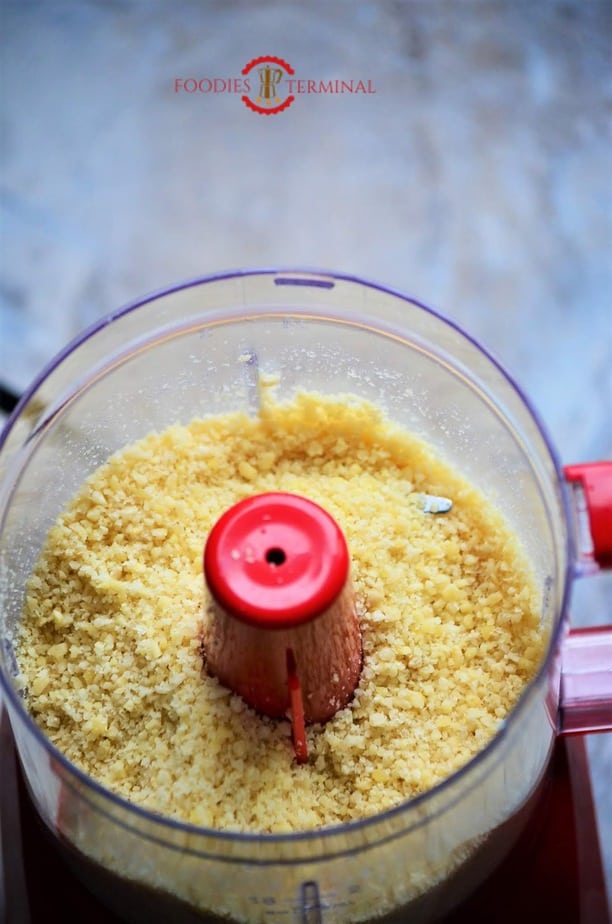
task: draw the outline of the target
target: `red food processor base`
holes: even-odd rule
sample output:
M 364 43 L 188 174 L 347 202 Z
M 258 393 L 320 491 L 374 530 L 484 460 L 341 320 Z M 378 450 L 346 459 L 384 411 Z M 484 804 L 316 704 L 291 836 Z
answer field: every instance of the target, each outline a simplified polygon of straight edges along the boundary
M 538 803 L 521 837 L 503 863 L 467 901 L 444 918 L 444 924 L 523 924 L 553 921 L 557 924 L 608 924 L 610 919 L 584 739 L 575 737 L 558 741 Z M 40 924 L 58 920 L 64 924 L 119 924 L 120 918 L 105 909 L 72 872 L 45 830 L 27 794 L 16 755 L 8 718 L 3 714 L 0 744 L 0 828 L 2 841 L 4 906 L 0 900 L 0 917 L 8 924 Z

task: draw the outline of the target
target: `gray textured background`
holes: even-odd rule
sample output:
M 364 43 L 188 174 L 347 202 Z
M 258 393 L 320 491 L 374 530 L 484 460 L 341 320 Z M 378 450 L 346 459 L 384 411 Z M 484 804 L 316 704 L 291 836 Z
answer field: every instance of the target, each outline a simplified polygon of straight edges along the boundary
M 4 0 L 1 7 L 3 77 L 0 114 L 2 255 L 0 269 L 0 380 L 19 391 L 83 327 L 132 298 L 185 277 L 254 264 L 316 266 L 363 275 L 406 291 L 453 317 L 496 353 L 531 396 L 565 462 L 612 457 L 612 121 L 612 3 L 604 1 L 418 0 L 411 2 L 227 2 L 107 0 Z M 370 79 L 377 93 L 366 96 L 298 96 L 288 111 L 270 118 L 249 112 L 237 95 L 174 94 L 174 77 L 235 77 L 249 60 L 264 53 L 282 55 L 304 79 Z M 612 879 L 612 746 L 609 734 L 588 741 L 609 883 Z M 574 595 L 573 619 L 584 623 L 609 620 L 612 583 L 607 575 L 581 582 Z

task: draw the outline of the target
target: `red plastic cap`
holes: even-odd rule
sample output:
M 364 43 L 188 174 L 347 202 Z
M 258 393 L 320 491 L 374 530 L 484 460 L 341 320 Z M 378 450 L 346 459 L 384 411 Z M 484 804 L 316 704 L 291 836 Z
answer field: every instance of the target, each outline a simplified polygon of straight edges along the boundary
M 343 590 L 349 572 L 349 553 L 344 536 L 334 519 L 316 503 L 294 494 L 276 492 L 256 495 L 239 502 L 223 514 L 212 529 L 204 549 L 204 575 L 211 593 L 217 602 L 225 611 L 249 624 L 263 628 L 290 628 L 312 620 L 329 608 Z

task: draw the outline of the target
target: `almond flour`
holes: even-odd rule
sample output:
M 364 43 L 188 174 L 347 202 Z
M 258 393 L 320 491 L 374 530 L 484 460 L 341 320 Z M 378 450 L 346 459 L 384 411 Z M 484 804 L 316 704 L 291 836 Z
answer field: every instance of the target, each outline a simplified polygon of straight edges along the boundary
M 47 736 L 75 764 L 105 786 L 134 803 L 176 819 L 221 830 L 260 832 L 304 831 L 370 816 L 426 791 L 468 762 L 494 736 L 542 659 L 546 638 L 540 623 L 539 594 L 517 539 L 494 508 L 424 443 L 390 423 L 377 408 L 356 399 L 301 394 L 285 405 L 266 400 L 257 418 L 238 413 L 198 420 L 150 435 L 118 452 L 90 477 L 51 530 L 29 585 L 18 642 L 18 657 L 27 706 Z M 363 635 L 364 667 L 353 701 L 325 724 L 307 728 L 309 763 L 295 764 L 288 721 L 261 717 L 203 670 L 200 640 L 209 602 L 202 575 L 202 552 L 208 532 L 223 511 L 246 496 L 276 489 L 301 494 L 324 506 L 346 534 Z M 417 500 L 423 492 L 453 498 L 452 511 L 442 515 L 425 514 Z

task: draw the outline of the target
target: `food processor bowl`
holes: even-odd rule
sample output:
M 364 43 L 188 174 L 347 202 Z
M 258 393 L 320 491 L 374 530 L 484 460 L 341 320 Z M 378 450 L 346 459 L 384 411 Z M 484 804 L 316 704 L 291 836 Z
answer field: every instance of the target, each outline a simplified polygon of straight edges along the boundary
M 350 922 L 425 922 L 439 918 L 474 889 L 511 848 L 523 828 L 541 783 L 558 732 L 611 726 L 609 676 L 595 691 L 585 683 L 563 701 L 563 655 L 571 581 L 577 574 L 596 569 L 598 551 L 583 528 L 592 497 L 579 472 L 569 481 L 528 399 L 499 363 L 456 325 L 416 301 L 372 283 L 331 273 L 268 269 L 230 273 L 197 280 L 151 295 L 104 319 L 70 345 L 41 373 L 10 418 L 0 445 L 0 608 L 2 624 L 2 689 L 27 787 L 41 818 L 81 878 L 111 908 L 129 922 L 208 921 L 346 924 Z M 45 736 L 25 709 L 14 645 L 28 580 L 50 527 L 84 480 L 116 451 L 152 432 L 199 417 L 238 411 L 253 415 L 259 411 L 261 377 L 274 376 L 279 402 L 302 392 L 356 396 L 380 407 L 390 420 L 427 442 L 499 510 L 518 537 L 532 565 L 541 598 L 541 621 L 549 641 L 539 670 L 493 739 L 465 766 L 431 790 L 377 815 L 347 824 L 293 834 L 247 834 L 201 828 L 155 814 L 109 791 L 69 762 Z M 588 637 L 589 673 L 602 677 L 595 663 L 606 651 L 610 636 L 603 630 Z M 610 483 L 609 467 L 597 481 Z

